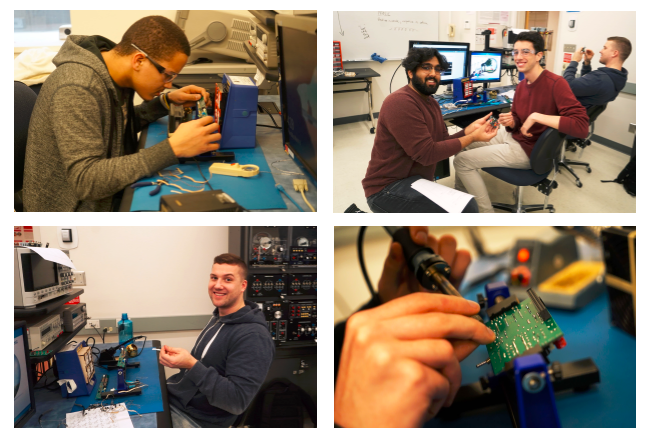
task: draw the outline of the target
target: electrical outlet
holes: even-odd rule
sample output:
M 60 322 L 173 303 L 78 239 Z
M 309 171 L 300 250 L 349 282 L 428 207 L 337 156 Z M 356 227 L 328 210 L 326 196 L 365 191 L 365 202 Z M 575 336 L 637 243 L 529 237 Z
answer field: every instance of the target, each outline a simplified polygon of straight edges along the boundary
M 564 44 L 564 52 L 570 52 L 572 53 L 576 51 L 576 45 L 574 44 Z
M 89 329 L 91 330 L 94 328 L 100 329 L 100 321 L 98 320 L 94 320 L 88 319 L 86 322 L 86 324 L 85 329 Z
M 73 286 L 87 286 L 86 282 L 85 271 L 72 271 L 73 273 L 74 279 Z
M 113 327 L 108 327 L 107 331 L 108 333 L 112 333 L 113 329 Z

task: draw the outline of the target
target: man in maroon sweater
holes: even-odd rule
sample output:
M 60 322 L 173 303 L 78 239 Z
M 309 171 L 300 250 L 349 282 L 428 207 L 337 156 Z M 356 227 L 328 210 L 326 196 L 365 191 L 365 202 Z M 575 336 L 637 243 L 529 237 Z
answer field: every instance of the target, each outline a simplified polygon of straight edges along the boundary
M 474 195 L 480 212 L 494 212 L 486 187 L 478 170 L 487 167 L 505 167 L 523 169 L 529 169 L 531 152 L 540 135 L 549 127 L 578 138 L 587 137 L 589 120 L 585 108 L 579 103 L 565 79 L 542 68 L 539 63 L 544 51 L 544 41 L 538 32 L 523 32 L 518 35 L 513 52 L 518 71 L 524 73 L 525 78 L 518 86 L 515 92 L 511 112 L 499 115 L 499 123 L 507 129 L 501 129 L 491 141 L 474 143 L 457 154 L 453 162 L 456 172 L 455 189 Z
M 449 68 L 447 61 L 436 49 L 428 48 L 412 48 L 402 63 L 406 71 L 409 83 L 386 98 L 381 108 L 376 136 L 368 169 L 362 183 L 369 207 L 374 212 L 446 212 L 440 206 L 412 188 L 411 184 L 421 178 L 433 180 L 436 163 L 454 155 L 474 141 L 488 141 L 495 136 L 497 129 L 492 129 L 487 122 L 489 115 L 477 120 L 459 133 L 449 135 L 438 104 L 431 96 L 439 88 L 441 72 Z M 478 212 L 475 202 L 472 198 L 462 212 Z

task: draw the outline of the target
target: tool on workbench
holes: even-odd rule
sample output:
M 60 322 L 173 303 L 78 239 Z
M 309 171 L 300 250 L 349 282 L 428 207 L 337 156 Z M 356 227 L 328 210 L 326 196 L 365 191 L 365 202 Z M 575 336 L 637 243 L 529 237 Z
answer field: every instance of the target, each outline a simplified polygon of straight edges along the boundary
M 100 398 L 129 396 L 134 395 L 140 395 L 142 392 L 142 386 L 140 381 L 138 380 L 131 382 L 126 381 L 126 370 L 131 365 L 126 357 L 127 355 L 127 349 L 121 346 L 120 350 L 120 354 L 117 360 L 116 366 L 117 370 L 117 387 L 100 393 Z M 107 386 L 107 379 L 106 384 Z
M 141 350 L 137 356 L 141 355 L 144 349 L 147 338 L 145 335 L 140 335 L 126 340 L 118 345 L 114 347 L 107 348 L 100 351 L 98 362 L 101 365 L 107 366 L 109 370 L 110 369 L 114 369 L 117 363 L 117 360 L 115 360 L 114 356 L 117 350 L 121 347 L 142 338 L 144 339 L 144 344 Z M 139 366 L 139 362 L 129 362 L 127 366 L 135 367 Z
M 156 186 L 153 190 L 149 192 L 149 195 L 152 196 L 159 194 L 161 190 L 161 185 L 166 183 L 164 182 L 166 181 L 158 180 L 156 181 L 140 181 L 133 184 L 130 187 L 134 189 L 139 187 Z
M 214 174 L 231 176 L 246 177 L 256 176 L 259 172 L 259 166 L 251 164 L 243 165 L 237 163 L 213 163 L 209 168 L 210 173 Z
M 101 395 L 102 393 L 107 391 L 108 390 L 108 386 L 109 376 L 106 374 L 104 374 L 99 384 L 95 398 L 98 400 L 102 399 Z

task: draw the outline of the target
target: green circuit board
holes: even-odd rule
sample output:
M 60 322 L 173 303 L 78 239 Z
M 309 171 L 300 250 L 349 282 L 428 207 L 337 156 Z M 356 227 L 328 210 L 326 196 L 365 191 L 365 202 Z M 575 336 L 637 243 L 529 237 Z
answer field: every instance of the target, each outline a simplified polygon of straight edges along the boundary
M 543 322 L 532 300 L 528 298 L 516 306 L 508 310 L 486 323 L 488 327 L 496 333 L 496 340 L 486 346 L 493 370 L 496 375 L 504 370 L 504 365 L 528 350 L 538 345 L 544 347 L 562 337 L 563 333 L 552 317 Z

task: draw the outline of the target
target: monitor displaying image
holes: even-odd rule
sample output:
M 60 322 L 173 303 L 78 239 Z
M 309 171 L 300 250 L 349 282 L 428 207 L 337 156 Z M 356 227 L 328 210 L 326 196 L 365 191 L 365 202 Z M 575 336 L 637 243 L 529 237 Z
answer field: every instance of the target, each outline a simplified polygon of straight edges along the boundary
M 469 77 L 472 82 L 498 82 L 501 80 L 502 54 L 501 52 L 492 52 L 472 51 L 470 53 L 469 68 Z
M 419 41 L 410 41 L 409 43 L 409 48 L 427 47 L 434 48 L 445 58 L 449 65 L 449 69 L 443 72 L 442 71 L 440 84 L 446 85 L 452 83 L 453 79 L 461 79 L 466 77 L 467 69 L 467 58 L 469 51 L 469 43 L 445 42 Z

